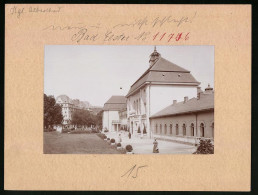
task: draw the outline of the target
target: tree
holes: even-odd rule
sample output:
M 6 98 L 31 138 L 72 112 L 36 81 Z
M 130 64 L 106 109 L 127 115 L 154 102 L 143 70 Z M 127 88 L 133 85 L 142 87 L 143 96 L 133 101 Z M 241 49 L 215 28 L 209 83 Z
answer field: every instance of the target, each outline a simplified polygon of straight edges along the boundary
M 99 111 L 95 117 L 95 122 L 96 126 L 99 126 L 102 130 L 102 122 L 103 110 L 100 111 L 100 113 Z
M 75 125 L 85 125 L 89 126 L 94 124 L 94 123 L 93 119 L 89 111 L 87 110 L 79 110 L 75 111 L 72 115 L 72 119 L 71 123 Z
M 52 96 L 47 96 L 45 93 L 44 95 L 44 127 L 46 128 L 50 126 L 53 127 L 53 125 L 56 125 L 61 124 L 62 120 L 63 120 L 62 111 L 62 107 L 60 105 L 56 104 L 55 98 Z

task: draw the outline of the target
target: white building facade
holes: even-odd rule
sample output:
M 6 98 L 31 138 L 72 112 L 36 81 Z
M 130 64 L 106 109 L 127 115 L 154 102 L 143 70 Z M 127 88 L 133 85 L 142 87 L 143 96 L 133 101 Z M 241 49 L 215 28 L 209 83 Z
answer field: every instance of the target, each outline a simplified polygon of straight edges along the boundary
M 131 134 L 139 134 L 148 136 L 150 138 L 152 137 L 152 133 L 150 123 L 150 117 L 157 112 L 171 104 L 172 104 L 174 99 L 183 99 L 186 95 L 190 97 L 196 96 L 197 88 L 200 83 L 191 75 L 189 71 L 161 57 L 161 55 L 157 52 L 155 47 L 154 52 L 150 55 L 149 66 L 147 70 L 131 87 L 127 95 L 126 94 L 127 102 L 127 115 L 129 127 Z
M 102 122 L 103 130 L 114 131 L 118 131 L 123 128 L 125 124 L 124 116 L 124 112 L 126 108 L 126 100 L 125 96 L 112 96 L 104 105 L 103 111 L 103 115 Z

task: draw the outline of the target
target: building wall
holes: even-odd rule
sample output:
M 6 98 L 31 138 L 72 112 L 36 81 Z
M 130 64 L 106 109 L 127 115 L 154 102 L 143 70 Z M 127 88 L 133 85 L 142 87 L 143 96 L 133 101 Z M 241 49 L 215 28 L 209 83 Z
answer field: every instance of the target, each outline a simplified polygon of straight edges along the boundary
M 189 99 L 197 96 L 197 90 L 196 86 L 187 86 L 163 85 L 151 85 L 150 90 L 150 116 L 158 112 L 168 106 L 172 104 L 173 104 L 173 100 L 177 100 L 178 102 L 183 101 L 185 96 L 188 96 Z
M 62 124 L 65 125 L 69 124 L 72 119 L 72 113 L 74 109 L 73 110 L 73 105 L 68 102 L 62 102 L 64 101 L 60 98 L 57 98 L 56 101 L 56 103 L 60 104 L 62 108 L 63 121 Z
M 130 122 L 129 124 L 131 131 L 136 132 L 140 126 L 141 132 L 145 125 L 148 137 L 152 136 L 151 135 L 149 117 L 154 114 L 173 103 L 173 100 L 183 101 L 185 96 L 188 96 L 189 99 L 197 96 L 197 90 L 196 86 L 170 85 L 147 85 L 141 89 L 136 93 L 128 97 L 127 102 L 127 115 Z
M 204 138 L 210 138 L 214 139 L 214 113 L 215 112 L 211 111 L 210 112 L 206 112 L 195 114 L 187 114 L 174 116 L 158 118 L 151 119 L 151 131 L 152 137 L 171 138 L 179 137 L 186 138 L 197 138 L 202 137 L 201 134 L 201 124 L 205 125 L 204 126 Z M 194 135 L 192 135 L 191 124 L 193 124 L 194 130 Z M 187 140 L 182 139 L 182 141 L 190 142 L 192 140 L 190 139 L 185 139 Z M 183 130 L 183 125 L 185 125 L 185 130 L 186 128 L 185 136 Z M 177 135 L 176 129 L 176 125 L 178 125 L 178 133 Z M 172 124 L 172 132 L 170 131 L 170 127 Z M 165 124 L 167 127 L 167 131 L 165 131 Z
M 147 124 L 146 120 L 149 116 L 148 115 L 148 107 L 147 109 L 148 101 L 148 86 L 142 88 L 136 93 L 127 98 L 127 117 L 129 122 L 128 126 L 129 125 L 130 132 L 133 134 L 137 134 L 138 129 L 140 128 L 140 129 L 143 134 L 144 125 L 147 131 Z M 148 135 L 148 130 L 147 133 Z
M 112 125 L 112 121 L 115 120 L 119 120 L 119 111 L 104 111 L 103 114 L 103 129 L 107 128 L 109 131 L 113 131 L 114 129 Z

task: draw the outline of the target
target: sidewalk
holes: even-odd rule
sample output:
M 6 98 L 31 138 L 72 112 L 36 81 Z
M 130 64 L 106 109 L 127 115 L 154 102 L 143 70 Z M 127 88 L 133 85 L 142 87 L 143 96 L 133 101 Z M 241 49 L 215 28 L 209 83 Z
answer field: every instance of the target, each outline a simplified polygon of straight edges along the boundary
M 141 140 L 140 136 L 136 135 L 132 135 L 131 139 L 129 139 L 128 134 L 129 133 L 124 131 L 121 131 L 117 132 L 109 132 L 104 134 L 110 139 L 113 138 L 116 140 L 116 144 L 118 142 L 118 138 L 119 134 L 121 134 L 122 140 L 121 144 L 124 149 L 128 144 L 132 145 L 133 149 L 133 153 L 138 154 L 153 154 L 153 144 L 154 140 L 146 137 L 144 136 Z M 166 141 L 157 140 L 158 142 L 158 146 L 160 154 L 191 154 L 196 151 L 196 147 L 190 145 Z

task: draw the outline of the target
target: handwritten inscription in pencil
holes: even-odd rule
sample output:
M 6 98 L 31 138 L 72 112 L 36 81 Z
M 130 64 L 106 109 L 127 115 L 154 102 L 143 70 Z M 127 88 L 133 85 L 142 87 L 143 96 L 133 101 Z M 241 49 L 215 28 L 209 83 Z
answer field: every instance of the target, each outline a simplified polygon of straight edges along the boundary
M 106 23 L 103 21 L 99 21 L 95 24 L 87 25 L 83 17 L 81 21 L 77 21 L 69 24 L 60 22 L 61 23 L 50 23 L 47 25 L 38 30 L 40 30 L 51 33 L 58 33 L 63 32 L 67 33 L 67 37 L 74 43 L 80 44 L 84 44 L 87 42 L 94 42 L 98 41 L 103 42 L 118 42 L 123 43 L 136 40 L 141 42 L 154 41 L 169 43 L 180 42 L 185 42 L 189 40 L 192 35 L 189 29 L 184 28 L 184 30 L 181 28 L 194 22 L 197 16 L 197 12 L 193 12 L 186 15 L 182 14 L 176 15 L 172 13 L 165 16 L 150 16 L 136 17 L 136 18 L 124 21 L 122 19 L 116 24 Z M 22 15 L 30 13 L 31 14 L 41 13 L 50 14 L 57 14 L 66 11 L 59 6 L 53 7 L 44 7 L 36 6 L 24 7 L 16 5 L 10 8 L 10 14 L 16 16 L 18 19 L 22 17 Z
M 126 177 L 127 175 L 127 178 L 131 176 L 131 177 L 135 179 L 136 177 L 137 179 L 138 174 L 140 171 L 139 170 L 145 167 L 147 167 L 147 165 L 139 166 L 138 167 L 135 163 L 135 165 L 122 175 L 121 177 Z
M 23 15 L 29 13 L 57 13 L 61 12 L 62 7 L 58 6 L 55 8 L 47 7 L 49 8 L 42 8 L 38 6 L 34 6 L 26 7 L 26 8 L 24 7 L 14 6 L 10 8 L 10 14 L 16 16 L 18 18 L 19 18 Z

